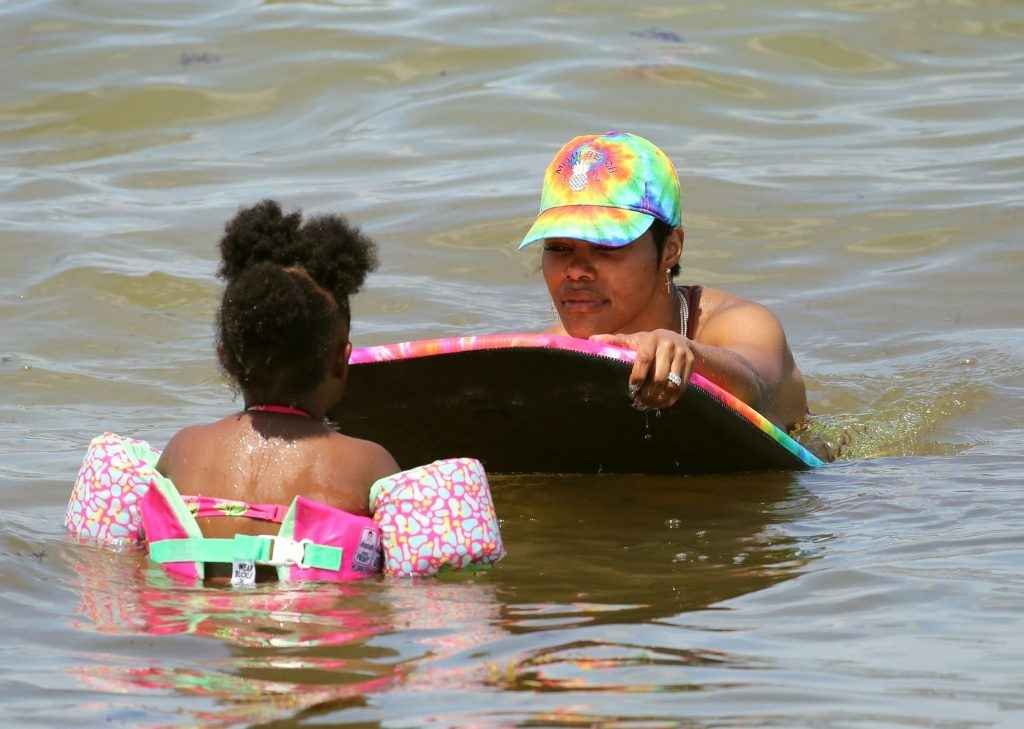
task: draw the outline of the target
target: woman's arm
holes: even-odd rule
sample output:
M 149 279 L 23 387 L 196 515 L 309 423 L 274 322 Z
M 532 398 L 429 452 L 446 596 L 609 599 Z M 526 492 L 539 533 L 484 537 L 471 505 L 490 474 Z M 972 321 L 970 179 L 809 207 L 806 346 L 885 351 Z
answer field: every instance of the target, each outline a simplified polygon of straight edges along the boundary
M 667 409 L 678 400 L 692 371 L 696 371 L 728 391 L 781 426 L 788 428 L 802 420 L 806 412 L 806 394 L 802 379 L 791 354 L 782 328 L 776 317 L 764 307 L 750 302 L 737 302 L 716 312 L 703 323 L 697 341 L 687 339 L 677 332 L 662 330 L 622 335 L 597 335 L 591 339 L 634 349 L 637 355 L 629 382 L 638 407 Z M 670 371 L 679 376 L 683 386 L 678 387 L 669 378 Z

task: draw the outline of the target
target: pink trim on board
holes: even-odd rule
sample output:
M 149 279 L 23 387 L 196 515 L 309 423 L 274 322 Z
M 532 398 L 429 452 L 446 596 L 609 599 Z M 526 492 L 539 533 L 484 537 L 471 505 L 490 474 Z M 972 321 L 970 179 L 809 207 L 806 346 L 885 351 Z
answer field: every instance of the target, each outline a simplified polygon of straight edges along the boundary
M 630 350 L 587 340 L 557 335 L 530 333 L 508 333 L 412 341 L 393 344 L 354 348 L 350 357 L 350 364 L 361 364 L 384 361 L 413 359 L 441 354 L 519 348 L 540 348 L 573 351 L 632 363 L 636 354 Z

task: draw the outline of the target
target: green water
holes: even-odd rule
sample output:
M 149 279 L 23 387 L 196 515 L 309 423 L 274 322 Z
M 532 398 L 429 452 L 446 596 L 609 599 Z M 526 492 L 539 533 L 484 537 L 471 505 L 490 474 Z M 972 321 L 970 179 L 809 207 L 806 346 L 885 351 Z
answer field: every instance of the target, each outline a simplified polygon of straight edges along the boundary
M 14 0 L 0 6 L 0 480 L 7 515 L 0 525 L 0 714 L 9 726 L 236 726 L 979 727 L 1024 725 L 1024 456 L 1024 317 L 1020 281 L 1024 266 L 1024 4 L 1010 0 L 902 0 L 489 3 L 238 0 L 225 3 Z M 71 545 L 62 534 L 63 509 L 85 444 L 104 429 L 162 442 L 183 425 L 215 418 L 237 406 L 215 367 L 211 341 L 218 231 L 238 207 L 269 195 L 310 212 L 343 211 L 379 242 L 383 264 L 354 303 L 356 344 L 545 327 L 551 317 L 535 255 L 514 250 L 535 211 L 542 167 L 569 136 L 611 128 L 627 128 L 657 141 L 681 167 L 687 240 L 682 280 L 726 288 L 769 305 L 781 318 L 809 386 L 815 433 L 843 448 L 844 459 L 818 472 L 692 478 L 523 476 L 493 479 L 508 559 L 491 571 L 416 582 L 378 581 L 343 587 L 237 591 L 164 589 L 146 579 L 140 558 Z

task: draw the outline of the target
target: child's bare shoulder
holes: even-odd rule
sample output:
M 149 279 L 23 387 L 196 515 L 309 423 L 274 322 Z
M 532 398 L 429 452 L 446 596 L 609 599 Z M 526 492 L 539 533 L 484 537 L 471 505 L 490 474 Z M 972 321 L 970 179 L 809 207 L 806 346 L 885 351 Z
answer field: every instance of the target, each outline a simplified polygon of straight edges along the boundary
M 400 468 L 394 458 L 386 448 L 375 442 L 344 435 L 339 433 L 333 433 L 331 439 L 331 446 L 335 458 L 343 459 L 345 463 L 359 471 L 369 483 L 398 472 Z
M 213 423 L 192 425 L 182 428 L 169 440 L 162 453 L 157 465 L 157 470 L 163 475 L 173 479 L 173 473 L 186 461 L 194 462 L 204 457 L 208 454 L 216 452 L 218 448 L 218 443 L 222 440 L 225 427 L 225 420 Z

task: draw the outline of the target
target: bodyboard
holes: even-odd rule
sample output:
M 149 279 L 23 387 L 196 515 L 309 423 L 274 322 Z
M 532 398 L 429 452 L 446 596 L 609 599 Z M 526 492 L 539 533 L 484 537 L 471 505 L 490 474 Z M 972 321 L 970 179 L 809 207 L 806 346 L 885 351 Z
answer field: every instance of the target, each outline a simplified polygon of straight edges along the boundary
M 823 462 L 779 428 L 738 399 L 699 374 L 692 374 L 683 396 L 671 409 L 643 411 L 633 408 L 626 389 L 634 352 L 586 340 L 546 334 L 496 334 L 490 335 L 415 341 L 353 349 L 344 401 L 328 416 L 343 433 L 384 444 L 403 468 L 437 459 L 462 456 L 476 458 L 492 473 L 636 473 L 691 474 L 770 469 L 807 469 Z

